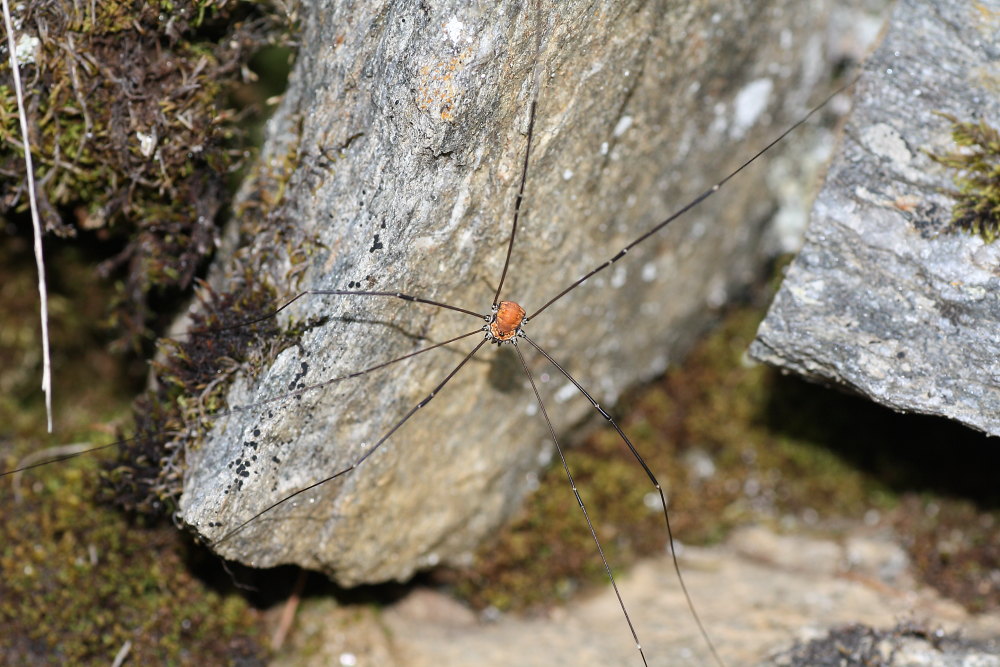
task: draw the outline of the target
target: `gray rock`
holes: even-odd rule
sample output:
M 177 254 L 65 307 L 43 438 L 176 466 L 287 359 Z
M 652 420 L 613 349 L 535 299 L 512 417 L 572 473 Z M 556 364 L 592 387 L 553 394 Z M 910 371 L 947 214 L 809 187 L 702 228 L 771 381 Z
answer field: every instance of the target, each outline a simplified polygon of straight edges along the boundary
M 977 236 L 942 233 L 954 202 L 941 191 L 953 187 L 950 174 L 926 155 L 925 150 L 941 153 L 951 150 L 950 122 L 937 113 L 949 113 L 961 120 L 983 119 L 1000 127 L 1000 106 L 996 78 L 1000 48 L 1000 3 L 904 0 L 898 4 L 883 42 L 866 66 L 842 145 L 814 208 L 806 242 L 790 269 L 750 351 L 755 358 L 823 382 L 846 386 L 894 409 L 946 416 L 996 436 L 1000 431 L 1000 244 L 987 245 Z
M 229 230 L 226 265 L 212 279 L 221 286 L 247 273 L 275 282 L 289 297 L 303 289 L 397 290 L 485 313 L 489 310 L 503 261 L 525 148 L 528 108 L 538 86 L 538 109 L 522 217 L 504 294 L 532 310 L 722 177 L 804 113 L 814 90 L 829 92 L 828 70 L 837 57 L 824 30 L 830 5 L 776 0 L 766 3 L 546 3 L 539 16 L 521 3 L 314 3 L 304 6 L 302 47 L 289 89 L 270 127 L 261 172 L 298 166 L 281 190 L 285 199 L 263 218 L 296 223 L 271 229 Z M 512 348 L 484 350 L 356 470 L 283 504 L 215 547 L 223 555 L 259 567 L 291 562 L 326 572 L 342 584 L 405 578 L 424 565 L 460 558 L 510 515 L 553 450 Z M 219 419 L 206 442 L 190 448 L 180 516 L 211 542 L 274 502 L 352 465 L 456 367 L 482 334 L 371 374 L 261 406 L 259 401 L 396 358 L 483 325 L 475 317 L 392 299 L 312 296 L 281 313 L 286 321 L 328 316 L 252 381 L 245 378 L 231 387 L 229 405 L 257 405 Z M 765 183 L 766 168 L 747 169 L 711 199 L 531 321 L 526 330 L 603 402 L 612 402 L 625 387 L 661 371 L 694 341 L 728 297 L 752 281 L 768 254 L 769 240 L 761 231 L 776 202 Z M 554 369 L 523 344 L 559 432 L 593 411 Z M 267 199 L 251 186 L 244 189 L 244 211 Z M 787 144 L 790 156 L 808 154 L 803 145 Z M 577 511 L 567 487 L 567 511 Z
M 871 664 L 887 667 L 921 667 L 931 665 L 935 667 L 1000 667 L 1000 657 L 996 653 L 1000 646 L 996 640 L 978 641 L 963 639 L 959 633 L 950 634 L 924 623 L 906 622 L 889 629 L 881 629 L 859 624 L 844 626 L 829 631 L 826 636 L 801 643 L 786 651 L 774 656 L 764 664 L 786 667 L 837 667 L 848 664 L 865 665 Z

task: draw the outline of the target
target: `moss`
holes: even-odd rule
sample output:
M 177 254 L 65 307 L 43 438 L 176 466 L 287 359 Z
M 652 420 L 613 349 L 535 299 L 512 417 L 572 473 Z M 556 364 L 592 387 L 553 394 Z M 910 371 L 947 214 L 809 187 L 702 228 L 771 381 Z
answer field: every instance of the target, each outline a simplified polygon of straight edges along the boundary
M 931 584 L 945 595 L 960 602 L 972 612 L 995 612 L 1000 610 L 1000 545 L 1000 511 L 984 510 L 969 500 L 950 497 L 922 496 L 912 495 L 907 497 L 897 522 L 899 533 L 903 536 L 915 568 L 923 580 Z
M 927 651 L 939 651 L 945 654 L 938 659 L 945 664 L 950 656 L 954 662 L 962 662 L 961 658 L 949 654 L 969 651 L 986 655 L 991 649 L 989 645 L 965 639 L 958 633 L 946 634 L 942 628 L 932 626 L 925 621 L 904 621 L 889 629 L 878 629 L 867 625 L 855 624 L 833 628 L 824 636 L 805 641 L 797 640 L 792 647 L 771 657 L 772 663 L 794 667 L 810 667 L 840 665 L 875 665 L 892 664 L 898 654 L 911 655 L 920 653 L 907 644 L 916 640 L 927 645 Z M 969 656 L 964 661 L 975 662 Z
M 107 498 L 130 511 L 156 514 L 171 513 L 180 494 L 184 468 L 184 452 L 212 427 L 212 416 L 225 408 L 225 394 L 233 377 L 240 371 L 250 378 L 283 349 L 295 342 L 301 332 L 279 330 L 274 317 L 274 291 L 246 274 L 231 291 L 219 295 L 206 286 L 200 291 L 201 308 L 193 317 L 190 333 L 182 339 L 164 339 L 160 341 L 160 360 L 153 362 L 155 389 L 146 392 L 135 404 L 135 433 L 118 450 L 118 457 L 107 469 Z
M 212 415 L 226 409 L 225 396 L 231 382 L 239 372 L 250 381 L 283 350 L 296 343 L 306 328 L 317 325 L 314 321 L 294 323 L 281 330 L 274 316 L 279 291 L 269 282 L 266 267 L 279 247 L 289 260 L 289 268 L 281 277 L 283 294 L 293 291 L 311 253 L 318 247 L 314 241 L 302 238 L 285 208 L 284 195 L 298 164 L 298 145 L 293 141 L 282 158 L 257 163 L 249 175 L 244 196 L 235 212 L 239 222 L 237 248 L 223 281 L 227 290 L 218 293 L 202 282 L 197 307 L 192 309 L 188 334 L 176 339 L 160 339 L 158 360 L 152 364 L 155 378 L 154 386 L 136 402 L 134 436 L 120 448 L 115 461 L 106 468 L 106 499 L 132 512 L 156 515 L 171 514 L 181 492 L 186 455 L 212 427 Z
M 20 35 L 46 35 L 30 64 L 21 67 L 22 79 L 30 81 L 29 114 L 42 213 L 49 232 L 85 240 L 111 242 L 110 256 L 97 267 L 100 274 L 115 278 L 115 291 L 101 319 L 108 330 L 118 333 L 117 347 L 150 353 L 151 330 L 168 325 L 172 309 L 161 306 L 193 283 L 215 245 L 216 226 L 231 197 L 227 183 L 248 154 L 245 131 L 264 105 L 261 94 L 274 95 L 284 84 L 256 87 L 248 63 L 286 74 L 292 53 L 283 46 L 289 28 L 262 4 L 191 0 L 143 4 L 112 2 L 66 7 L 47 0 L 36 0 L 19 9 Z M 121 446 L 105 477 L 110 485 L 103 496 L 134 512 L 168 511 L 180 490 L 184 451 L 210 426 L 204 415 L 220 409 L 227 381 L 238 370 L 257 369 L 274 350 L 295 336 L 281 337 L 272 322 L 241 330 L 233 326 L 273 309 L 274 290 L 256 280 L 265 250 L 285 246 L 283 222 L 276 213 L 294 165 L 294 146 L 287 165 L 258 167 L 253 197 L 237 212 L 246 245 L 237 274 L 228 279 L 225 293 L 201 290 L 202 314 L 195 317 L 202 334 L 158 343 L 161 361 L 153 365 L 159 384 L 136 403 L 134 436 Z M 11 176 L 0 189 L 0 211 L 15 216 L 26 207 L 20 134 L 8 63 L 0 63 L 0 173 Z M 297 242 L 292 265 L 311 246 Z
M 43 480 L 27 484 L 21 500 L 5 505 L 17 514 L 4 522 L 0 616 L 7 639 L 0 641 L 4 664 L 108 664 L 126 642 L 131 642 L 130 659 L 136 664 L 184 663 L 187 655 L 219 664 L 243 657 L 263 657 L 265 652 L 254 639 L 257 616 L 240 596 L 211 591 L 191 573 L 185 559 L 186 544 L 171 526 L 152 528 L 129 522 L 119 513 L 91 502 L 96 478 L 95 461 L 83 461 L 43 474 Z
M 988 243 L 995 241 L 1000 235 L 1000 132 L 981 119 L 978 123 L 961 121 L 948 114 L 939 114 L 952 123 L 952 139 L 958 148 L 946 153 L 927 152 L 930 158 L 954 172 L 953 178 L 956 189 L 947 193 L 956 200 L 948 230 L 953 231 L 957 230 L 978 235 Z
M 112 439 L 127 420 L 128 401 L 146 382 L 147 364 L 109 353 L 112 332 L 133 344 L 143 338 L 153 304 L 161 311 L 162 291 L 191 283 L 205 254 L 213 250 L 214 223 L 230 197 L 226 182 L 245 154 L 237 128 L 247 120 L 225 105 L 241 91 L 241 67 L 268 36 L 273 21 L 248 4 L 201 1 L 140 5 L 115 2 L 66 6 L 37 1 L 19 9 L 22 34 L 47 34 L 34 62 L 20 70 L 32 94 L 30 113 L 43 212 L 48 230 L 75 239 L 47 242 L 59 442 L 98 443 Z M 267 652 L 260 644 L 260 617 L 221 570 L 205 575 L 204 552 L 161 518 L 114 510 L 102 501 L 109 498 L 132 510 L 169 510 L 179 468 L 160 464 L 178 460 L 179 435 L 221 403 L 223 379 L 241 365 L 251 367 L 297 334 L 273 336 L 274 321 L 250 328 L 224 329 L 273 307 L 273 291 L 242 273 L 224 294 L 203 290 L 198 326 L 224 330 L 163 345 L 159 389 L 137 405 L 138 437 L 120 447 L 119 458 L 102 462 L 85 457 L 24 473 L 16 499 L 9 478 L 0 479 L 0 625 L 0 663 L 109 664 L 121 648 L 130 643 L 129 660 L 135 664 L 262 663 Z M 0 244 L 0 290 L 9 298 L 0 330 L 0 418 L 4 424 L 0 465 L 7 470 L 50 443 L 37 429 L 45 422 L 38 397 L 37 306 L 30 244 L 15 234 Z M 0 65 L 0 169 L 4 175 L 0 207 L 16 229 L 25 203 L 19 135 L 7 64 Z M 143 153 L 139 133 L 156 138 L 153 155 Z M 91 266 L 103 256 L 102 274 L 116 282 L 100 281 Z M 152 433 L 165 449 L 151 448 Z M 259 221 L 273 213 L 261 206 Z
M 214 249 L 215 224 L 230 196 L 225 181 L 246 155 L 242 129 L 248 113 L 228 107 L 250 57 L 270 39 L 281 40 L 278 22 L 255 5 L 207 0 L 181 0 L 148 4 L 117 1 L 67 4 L 49 0 L 34 0 L 17 8 L 20 37 L 44 36 L 29 63 L 22 66 L 40 207 L 47 231 L 66 237 L 94 230 L 116 245 L 100 268 L 106 276 L 123 269 L 110 320 L 130 345 L 137 345 L 154 313 L 149 301 L 160 291 L 187 288 L 207 255 Z M 10 216 L 26 209 L 23 151 L 8 61 L 0 62 L 0 175 L 0 213 Z
M 259 644 L 261 618 L 242 597 L 233 593 L 226 577 L 210 585 L 197 577 L 199 551 L 172 526 L 134 520 L 96 501 L 101 461 L 89 456 L 28 471 L 18 479 L 0 478 L 0 619 L 0 662 L 6 665 L 51 664 L 109 664 L 127 642 L 131 664 L 215 664 L 263 662 L 267 651 Z M 79 243 L 49 245 L 57 426 L 61 434 L 57 444 L 107 442 L 115 424 L 126 420 L 131 398 L 144 379 L 144 364 L 129 364 L 107 351 L 107 333 L 97 324 L 107 298 L 107 287 L 89 271 L 90 258 Z M 0 469 L 9 470 L 28 456 L 46 452 L 52 438 L 42 433 L 45 420 L 38 380 L 37 311 L 30 245 L 15 235 L 0 245 L 0 286 L 5 302 L 5 315 L 0 322 L 0 429 Z

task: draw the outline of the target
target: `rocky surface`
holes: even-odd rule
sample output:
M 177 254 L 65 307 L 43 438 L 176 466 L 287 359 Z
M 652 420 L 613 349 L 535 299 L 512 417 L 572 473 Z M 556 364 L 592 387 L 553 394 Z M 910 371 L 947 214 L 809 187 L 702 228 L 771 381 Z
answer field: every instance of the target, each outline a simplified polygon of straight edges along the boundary
M 1000 3 L 971 4 L 957 0 L 902 0 L 895 9 L 884 41 L 867 63 L 841 145 L 814 208 L 806 242 L 789 271 L 751 350 L 753 357 L 820 381 L 845 386 L 894 409 L 946 416 L 993 435 L 1000 434 L 1000 244 L 988 244 L 976 235 L 944 233 L 954 202 L 943 190 L 953 189 L 952 174 L 926 154 L 952 151 L 951 124 L 942 112 L 966 121 L 983 120 L 1000 127 L 1000 94 L 996 77 L 1000 48 Z
M 996 665 L 995 653 L 1000 647 L 1000 615 L 973 616 L 930 590 L 915 584 L 905 552 L 885 537 L 860 531 L 845 540 L 777 534 L 762 528 L 747 528 L 736 533 L 725 545 L 709 549 L 686 549 L 681 563 L 690 592 L 720 654 L 728 665 L 841 665 L 847 650 L 862 650 L 865 638 L 881 633 L 882 649 L 897 647 L 896 659 L 879 665 Z M 611 589 L 550 611 L 546 617 L 499 616 L 486 621 L 441 593 L 417 587 L 401 600 L 378 613 L 351 605 L 339 606 L 328 598 L 304 604 L 289 644 L 275 662 L 279 665 L 465 665 L 610 665 L 641 664 Z M 713 663 L 678 589 L 672 567 L 666 557 L 643 562 L 624 577 L 621 589 L 651 665 L 705 665 Z M 963 642 L 922 641 L 916 630 L 945 634 L 960 631 Z M 894 631 L 903 622 L 914 632 Z M 807 651 L 810 661 L 795 660 Z
M 278 243 L 258 234 L 214 275 L 217 286 L 246 275 L 270 279 L 290 296 L 303 288 L 395 290 L 488 312 L 501 269 L 525 151 L 528 109 L 538 87 L 538 108 L 521 224 L 504 293 L 533 312 L 549 298 L 715 182 L 802 116 L 809 104 L 830 91 L 829 70 L 842 54 L 831 5 L 776 0 L 737 8 L 727 2 L 544 3 L 539 14 L 521 3 L 305 3 L 301 52 L 287 94 L 269 129 L 264 165 L 299 165 L 281 189 L 285 201 L 272 216 L 295 222 Z M 225 556 L 259 567 L 291 562 L 327 573 L 343 584 L 406 578 L 418 568 L 461 557 L 509 515 L 533 481 L 532 472 L 552 455 L 544 424 L 512 350 L 483 349 L 435 398 L 353 473 L 283 504 L 216 548 Z M 756 277 L 772 245 L 763 229 L 777 202 L 763 166 L 743 172 L 713 198 L 530 322 L 529 333 L 569 368 L 600 402 L 610 403 L 627 386 L 661 371 L 696 339 L 719 307 Z M 211 542 L 281 498 L 348 467 L 448 375 L 481 336 L 347 382 L 220 418 L 207 442 L 190 447 L 181 517 Z M 304 298 L 281 314 L 288 319 L 328 318 L 322 327 L 313 327 L 254 382 L 238 381 L 229 394 L 229 405 L 244 405 L 371 366 L 482 326 L 475 317 L 396 299 Z M 527 352 L 559 431 L 593 411 L 554 369 Z M 810 159 L 812 146 L 791 139 L 782 146 L 787 165 Z M 258 206 L 262 197 L 250 185 L 243 198 Z

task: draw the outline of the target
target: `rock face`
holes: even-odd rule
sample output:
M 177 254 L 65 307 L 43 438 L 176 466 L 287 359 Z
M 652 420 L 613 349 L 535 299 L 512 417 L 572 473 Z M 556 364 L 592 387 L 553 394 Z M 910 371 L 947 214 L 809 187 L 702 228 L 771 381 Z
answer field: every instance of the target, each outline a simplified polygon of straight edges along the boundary
M 828 47 L 826 5 L 778 0 L 735 7 L 732 3 L 592 2 L 526 3 L 305 3 L 301 49 L 290 87 L 268 131 L 265 165 L 297 164 L 275 216 L 296 221 L 279 243 L 253 238 L 264 261 L 248 270 L 293 295 L 301 289 L 395 290 L 487 313 L 499 280 L 525 153 L 528 110 L 537 90 L 538 105 L 522 215 L 503 297 L 516 300 L 531 314 L 549 298 L 717 181 L 803 114 L 814 90 L 829 92 L 827 71 L 837 56 Z M 493 531 L 515 507 L 553 447 L 514 353 L 508 347 L 482 350 L 433 399 L 354 471 L 280 505 L 216 547 L 222 555 L 261 567 L 289 562 L 324 571 L 344 585 L 406 577 L 422 566 L 460 557 Z M 327 316 L 256 378 L 232 386 L 229 405 L 257 405 L 216 420 L 214 432 L 190 452 L 181 509 L 182 519 L 212 542 L 279 499 L 348 467 L 368 450 L 458 365 L 482 334 L 377 371 L 282 401 L 259 405 L 265 399 L 375 365 L 483 326 L 481 318 L 390 298 L 308 297 L 281 314 L 297 321 Z M 526 330 L 602 402 L 611 403 L 625 386 L 660 371 L 696 338 L 730 294 L 750 282 L 769 253 L 762 227 L 775 206 L 762 169 L 747 169 L 709 200 L 531 321 Z M 522 343 L 558 431 L 593 412 L 557 371 Z M 247 273 L 247 248 L 232 248 L 228 268 L 216 272 L 217 285 Z M 802 145 L 788 144 L 791 154 L 807 153 Z M 577 511 L 567 487 L 567 511 Z
M 894 409 L 947 416 L 996 436 L 1000 429 L 1000 244 L 987 245 L 978 236 L 943 233 L 954 202 L 942 190 L 953 189 L 952 176 L 924 152 L 944 153 L 952 150 L 950 121 L 938 114 L 945 112 L 965 121 L 983 120 L 1000 127 L 1000 96 L 997 85 L 997 62 L 1000 57 L 1000 4 L 939 0 L 931 2 L 904 0 L 897 5 L 884 41 L 866 66 L 842 145 L 814 208 L 805 245 L 792 265 L 751 350 L 753 357 L 821 381 L 844 385 Z

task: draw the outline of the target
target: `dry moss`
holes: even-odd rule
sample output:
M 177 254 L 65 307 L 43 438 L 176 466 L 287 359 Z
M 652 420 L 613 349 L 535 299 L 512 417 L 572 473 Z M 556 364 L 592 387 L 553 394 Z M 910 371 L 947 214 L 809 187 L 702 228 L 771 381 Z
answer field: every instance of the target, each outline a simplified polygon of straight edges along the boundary
M 151 293 L 189 286 L 205 258 L 213 251 L 217 219 L 230 198 L 227 181 L 244 159 L 246 147 L 240 127 L 248 112 L 229 107 L 234 92 L 242 86 L 246 63 L 269 40 L 283 40 L 277 20 L 262 12 L 263 5 L 206 0 L 147 3 L 120 2 L 74 3 L 37 0 L 18 5 L 19 45 L 35 44 L 22 65 L 40 207 L 46 231 L 68 238 L 84 231 L 115 244 L 115 253 L 100 266 L 102 274 L 120 279 L 110 322 L 134 345 L 153 313 L 150 307 Z M 0 215 L 10 217 L 27 207 L 22 144 L 9 63 L 5 56 L 0 64 Z

